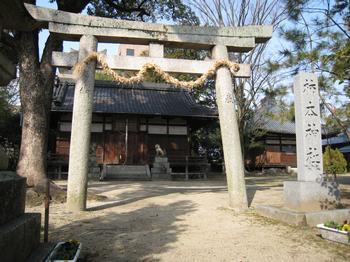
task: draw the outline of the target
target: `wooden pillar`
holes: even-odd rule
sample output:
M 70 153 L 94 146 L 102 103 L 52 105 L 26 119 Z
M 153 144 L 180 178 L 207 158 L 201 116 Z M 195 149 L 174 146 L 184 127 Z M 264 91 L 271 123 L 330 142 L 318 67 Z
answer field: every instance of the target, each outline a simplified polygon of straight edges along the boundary
M 230 71 L 226 68 L 221 68 L 217 71 L 216 78 L 216 100 L 218 108 L 224 156 L 227 183 L 229 196 L 229 206 L 238 211 L 246 210 L 248 206 L 245 183 L 244 176 L 244 170 L 241 146 L 237 118 L 236 114 L 232 80 Z M 228 54 L 226 46 L 220 45 L 216 45 L 212 51 L 213 59 L 228 59 Z
M 69 211 L 81 211 L 86 209 L 87 184 L 89 155 L 91 125 L 93 101 L 93 94 L 95 78 L 95 62 L 91 62 L 86 67 L 84 72 L 76 81 L 74 99 L 72 125 L 70 145 L 69 164 L 67 198 L 67 206 Z M 80 40 L 79 57 L 79 61 L 83 60 L 91 52 L 97 50 L 97 40 L 94 36 L 88 35 L 83 35 Z

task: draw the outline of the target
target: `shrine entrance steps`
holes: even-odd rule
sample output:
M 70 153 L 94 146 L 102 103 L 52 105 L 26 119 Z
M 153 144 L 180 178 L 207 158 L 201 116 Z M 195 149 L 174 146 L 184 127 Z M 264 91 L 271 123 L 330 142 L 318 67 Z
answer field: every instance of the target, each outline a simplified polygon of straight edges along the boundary
M 115 179 L 132 180 L 151 180 L 151 175 L 149 165 L 104 165 L 102 170 L 100 179 L 103 180 Z

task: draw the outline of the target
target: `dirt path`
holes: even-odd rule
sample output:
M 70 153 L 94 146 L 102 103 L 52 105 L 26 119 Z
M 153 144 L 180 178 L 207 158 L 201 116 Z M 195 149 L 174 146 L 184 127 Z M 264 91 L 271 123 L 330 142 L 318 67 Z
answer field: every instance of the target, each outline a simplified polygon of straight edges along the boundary
M 63 204 L 55 204 L 51 206 L 50 225 L 50 240 L 55 241 L 66 239 L 79 239 L 83 244 L 83 249 L 89 261 L 277 261 L 350 261 L 350 247 L 325 241 L 316 236 L 317 230 L 306 228 L 297 228 L 263 218 L 255 214 L 254 206 L 260 203 L 282 205 L 282 181 L 286 178 L 247 178 L 249 199 L 252 207 L 248 212 L 238 215 L 226 208 L 227 194 L 224 180 L 207 181 L 169 182 L 94 182 L 89 185 L 89 190 L 109 197 L 107 201 L 102 202 L 88 201 L 90 211 L 74 215 L 66 211 Z M 41 207 L 27 208 L 27 212 L 32 211 L 42 211 Z

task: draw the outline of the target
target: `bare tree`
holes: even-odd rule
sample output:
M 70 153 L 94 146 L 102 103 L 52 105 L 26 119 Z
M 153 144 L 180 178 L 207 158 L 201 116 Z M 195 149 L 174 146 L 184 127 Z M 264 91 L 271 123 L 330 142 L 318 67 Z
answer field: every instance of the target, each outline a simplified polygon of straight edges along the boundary
M 238 26 L 257 25 L 272 24 L 275 30 L 286 18 L 286 9 L 282 2 L 278 0 L 257 0 L 253 1 L 249 0 L 193 0 L 191 2 L 200 17 L 202 22 L 207 25 L 226 26 Z M 261 96 L 266 89 L 275 88 L 279 78 L 266 69 L 268 65 L 268 43 L 259 45 L 251 51 L 247 53 L 231 53 L 230 58 L 239 63 L 244 63 L 251 64 L 252 72 L 251 78 L 247 79 L 234 79 L 233 85 L 236 101 L 240 133 L 243 134 L 247 123 L 251 116 L 252 110 L 257 107 Z

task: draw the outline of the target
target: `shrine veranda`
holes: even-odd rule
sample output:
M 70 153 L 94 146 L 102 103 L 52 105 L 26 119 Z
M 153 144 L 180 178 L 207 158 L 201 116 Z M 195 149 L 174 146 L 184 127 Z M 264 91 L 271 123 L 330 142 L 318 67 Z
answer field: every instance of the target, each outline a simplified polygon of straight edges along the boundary
M 38 21 L 42 22 L 43 26 L 63 40 L 80 41 L 79 53 L 52 52 L 52 65 L 56 67 L 72 69 L 77 63 L 81 63 L 97 51 L 98 42 L 140 44 L 149 45 L 149 57 L 127 57 L 113 56 L 107 57 L 104 63 L 98 63 L 93 58 L 85 63 L 82 72 L 76 79 L 69 160 L 67 204 L 71 211 L 86 210 L 86 197 L 93 95 L 95 76 L 95 70 L 102 68 L 138 71 L 146 64 L 154 64 L 166 73 L 185 73 L 200 75 L 207 73 L 218 60 L 228 60 L 228 52 L 247 52 L 253 49 L 258 43 L 264 43 L 272 37 L 272 26 L 265 25 L 257 26 L 229 27 L 175 26 L 118 20 L 107 18 L 102 18 L 76 14 L 25 4 L 26 8 L 32 17 Z M 286 206 L 297 210 L 312 209 L 319 209 L 319 194 L 326 199 L 329 194 L 324 189 L 328 187 L 323 184 L 321 137 L 317 82 L 317 78 L 312 74 L 302 74 L 297 77 L 295 86 L 297 126 L 298 162 L 298 181 L 285 183 L 285 198 Z M 232 83 L 232 77 L 250 78 L 250 64 L 238 64 L 234 73 L 226 66 L 216 69 L 215 84 L 224 156 L 230 207 L 238 211 L 244 210 L 248 207 L 244 177 L 244 170 Z M 164 46 L 186 48 L 211 50 L 212 56 L 210 61 L 205 61 L 164 58 Z M 311 182 L 313 190 L 311 198 L 308 189 Z M 332 200 L 337 199 L 332 195 Z

